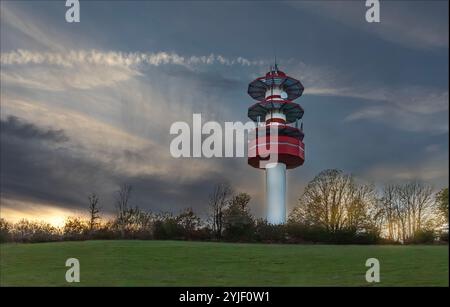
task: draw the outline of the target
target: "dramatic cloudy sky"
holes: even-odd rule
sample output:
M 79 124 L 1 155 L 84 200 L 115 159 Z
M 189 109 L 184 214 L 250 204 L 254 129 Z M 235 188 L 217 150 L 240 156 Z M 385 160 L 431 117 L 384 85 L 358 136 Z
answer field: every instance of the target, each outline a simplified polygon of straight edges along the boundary
M 113 212 L 114 193 L 122 183 L 133 185 L 132 203 L 146 209 L 176 212 L 191 205 L 200 215 L 204 215 L 209 192 L 216 183 L 229 180 L 238 191 L 247 191 L 253 198 L 251 205 L 255 215 L 261 216 L 264 208 L 264 173 L 248 166 L 245 158 L 173 159 L 169 153 L 169 126 L 176 121 L 191 122 L 193 113 L 202 113 L 203 120 L 230 121 L 246 121 L 247 107 L 254 102 L 246 93 L 248 82 L 266 71 L 276 54 L 281 69 L 302 81 L 306 89 L 299 101 L 305 109 L 304 123 L 307 160 L 303 167 L 288 172 L 289 209 L 294 206 L 306 183 L 324 168 L 338 168 L 378 185 L 389 182 L 419 179 L 440 188 L 448 185 L 448 68 L 448 1 L 381 1 L 381 23 L 367 23 L 364 18 L 366 8 L 362 1 L 227 2 L 81 1 L 81 23 L 66 23 L 64 1 L 1 1 L 1 216 L 12 219 L 23 216 L 59 222 L 67 214 L 81 214 L 85 209 L 89 192 L 97 192 L 105 212 Z

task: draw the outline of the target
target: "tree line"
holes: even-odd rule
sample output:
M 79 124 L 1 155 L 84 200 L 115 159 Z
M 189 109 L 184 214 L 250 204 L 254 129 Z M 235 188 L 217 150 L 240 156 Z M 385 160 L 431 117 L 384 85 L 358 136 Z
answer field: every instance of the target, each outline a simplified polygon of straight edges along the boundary
M 350 174 L 346 174 L 339 170 L 324 170 L 308 183 L 296 206 L 289 215 L 287 224 L 281 225 L 272 225 L 263 219 L 257 219 L 252 215 L 249 205 L 251 198 L 247 193 L 236 193 L 228 183 L 217 184 L 209 195 L 208 206 L 209 211 L 207 219 L 201 219 L 192 208 L 187 208 L 177 214 L 169 213 L 154 213 L 131 205 L 132 187 L 128 185 L 122 185 L 115 195 L 115 217 L 110 219 L 101 218 L 100 198 L 95 194 L 89 194 L 87 208 L 89 218 L 69 217 L 63 227 L 55 227 L 47 223 L 24 220 L 12 224 L 0 218 L 0 242 L 42 242 L 68 240 L 112 239 L 181 240 L 287 243 L 378 244 L 403 244 L 448 242 L 448 188 L 444 188 L 435 195 L 431 187 L 418 181 L 413 181 L 402 184 L 386 185 L 380 191 L 370 184 L 360 182 Z

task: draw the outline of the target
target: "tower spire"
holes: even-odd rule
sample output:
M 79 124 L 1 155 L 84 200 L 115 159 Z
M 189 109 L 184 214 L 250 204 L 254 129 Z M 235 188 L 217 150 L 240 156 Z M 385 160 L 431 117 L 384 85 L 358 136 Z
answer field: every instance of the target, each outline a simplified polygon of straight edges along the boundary
M 278 72 L 277 57 L 275 52 L 274 61 L 274 71 L 277 72 Z

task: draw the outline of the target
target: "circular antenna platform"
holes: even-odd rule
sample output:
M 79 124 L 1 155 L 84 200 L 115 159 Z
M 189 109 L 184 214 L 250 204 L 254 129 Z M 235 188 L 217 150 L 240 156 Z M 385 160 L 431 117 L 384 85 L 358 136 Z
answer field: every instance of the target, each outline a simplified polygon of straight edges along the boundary
M 287 136 L 303 140 L 304 136 L 304 134 L 300 129 L 283 124 L 279 124 L 269 127 L 270 126 L 262 127 L 258 127 L 258 132 L 257 131 L 256 133 L 256 129 L 251 131 L 251 133 L 249 133 L 249 138 L 256 138 L 257 136 L 257 132 L 259 135 L 264 134 L 264 129 L 266 133 L 266 136 L 270 136 L 271 129 L 274 128 L 278 130 L 278 136 Z
M 254 99 L 260 101 L 264 100 L 266 92 L 269 89 L 273 86 L 277 86 L 281 88 L 286 92 L 288 100 L 293 100 L 301 96 L 304 90 L 304 88 L 300 81 L 288 76 L 281 71 L 267 73 L 266 76 L 258 78 L 249 84 L 248 90 L 248 94 Z
M 299 105 L 295 103 L 291 102 L 287 100 L 277 101 L 272 100 L 270 101 L 265 100 L 252 105 L 248 110 L 248 117 L 256 122 L 261 121 L 265 121 L 265 116 L 273 110 L 278 110 L 285 114 L 286 118 L 286 123 L 292 123 L 299 119 L 301 119 L 304 113 L 303 108 Z

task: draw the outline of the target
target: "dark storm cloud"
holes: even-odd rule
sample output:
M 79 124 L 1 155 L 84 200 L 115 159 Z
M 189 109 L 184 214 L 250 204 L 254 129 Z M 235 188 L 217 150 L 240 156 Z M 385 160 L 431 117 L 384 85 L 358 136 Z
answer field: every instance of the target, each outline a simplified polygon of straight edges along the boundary
M 143 209 L 158 212 L 170 211 L 176 212 L 190 206 L 199 213 L 206 210 L 209 192 L 215 184 L 225 180 L 220 174 L 208 173 L 199 178 L 185 182 L 175 179 L 177 175 L 168 177 L 146 175 L 142 176 L 127 176 L 115 170 L 109 165 L 94 161 L 87 158 L 74 156 L 73 152 L 66 147 L 62 146 L 62 142 L 67 143 L 69 140 L 63 131 L 42 128 L 15 117 L 11 117 L 1 122 L 1 157 L 0 161 L 1 171 L 0 184 L 2 198 L 57 205 L 69 209 L 85 210 L 88 195 L 93 192 L 97 193 L 100 197 L 104 211 L 111 213 L 114 209 L 114 199 L 118 188 L 123 184 L 130 184 L 133 188 L 131 205 L 138 206 Z M 123 154 L 128 159 L 133 159 L 144 163 L 145 159 L 142 152 L 134 152 L 127 149 Z
M 86 197 L 85 192 L 89 191 L 92 183 L 102 172 L 95 163 L 73 156 L 69 149 L 65 146 L 69 140 L 62 130 L 45 129 L 17 118 L 11 117 L 1 123 L 1 197 L 21 199 L 47 203 L 56 203 L 68 207 L 75 207 L 84 202 Z
M 64 133 L 62 130 L 45 129 L 38 127 L 34 124 L 25 122 L 15 116 L 8 116 L 6 120 L 0 120 L 0 129 L 2 134 L 6 135 L 13 136 L 23 139 L 41 140 L 45 140 L 55 142 L 61 142 L 68 141 L 68 137 Z

